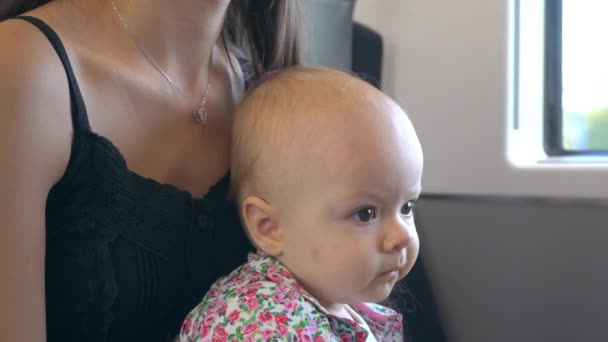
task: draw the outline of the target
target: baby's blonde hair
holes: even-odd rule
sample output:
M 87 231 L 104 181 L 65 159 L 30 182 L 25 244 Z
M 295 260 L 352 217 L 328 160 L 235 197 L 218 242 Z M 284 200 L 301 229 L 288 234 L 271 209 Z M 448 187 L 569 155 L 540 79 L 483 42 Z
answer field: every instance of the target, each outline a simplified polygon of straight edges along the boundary
M 328 94 L 326 99 L 320 98 L 318 92 L 312 91 L 314 87 L 319 87 L 319 80 L 334 78 L 337 76 L 344 80 L 344 86 L 348 85 L 348 79 L 357 80 L 344 72 L 330 69 L 313 67 L 293 67 L 269 74 L 257 83 L 245 96 L 236 111 L 232 134 L 231 178 L 232 194 L 240 205 L 245 197 L 261 188 L 266 189 L 276 184 L 277 179 L 268 179 L 268 168 L 273 167 L 280 168 L 276 161 L 270 162 L 265 158 L 272 158 L 273 150 L 280 148 L 288 154 L 298 149 L 293 148 L 294 135 L 314 134 L 314 124 L 307 125 L 322 115 L 325 100 L 330 102 L 341 101 L 333 95 Z

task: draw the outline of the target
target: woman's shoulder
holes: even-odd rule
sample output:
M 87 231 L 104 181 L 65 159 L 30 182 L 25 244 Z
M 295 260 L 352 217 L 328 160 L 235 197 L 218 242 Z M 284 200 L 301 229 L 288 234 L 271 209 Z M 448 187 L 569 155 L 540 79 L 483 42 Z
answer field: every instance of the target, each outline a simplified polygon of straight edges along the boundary
M 13 19 L 0 22 L 0 76 L 0 125 L 20 134 L 14 134 L 11 143 L 26 151 L 31 151 L 30 155 L 32 159 L 44 156 L 48 160 L 53 160 L 54 169 L 52 176 L 58 180 L 69 158 L 71 139 L 71 125 L 69 89 L 67 79 L 63 67 L 52 46 L 46 38 L 36 27 L 22 20 Z
M 69 95 L 67 78 L 62 63 L 49 39 L 36 27 L 27 21 L 15 19 L 0 22 L 0 46 L 4 47 L 0 51 L 0 68 L 2 91 L 1 95 L 12 94 L 14 101 L 20 101 L 31 107 L 38 107 L 42 106 L 48 110 L 59 106 L 61 110 L 69 109 Z
M 35 72 L 49 67 L 58 66 L 61 71 L 61 63 L 57 57 L 52 45 L 38 27 L 27 21 L 18 17 L 5 20 L 0 22 L 0 43 L 3 48 L 0 52 L 0 56 L 3 62 L 9 62 L 10 64 L 3 63 L 0 67 L 8 70 L 10 66 L 18 75 L 22 75 L 21 79 L 27 80 L 29 76 L 35 75 Z

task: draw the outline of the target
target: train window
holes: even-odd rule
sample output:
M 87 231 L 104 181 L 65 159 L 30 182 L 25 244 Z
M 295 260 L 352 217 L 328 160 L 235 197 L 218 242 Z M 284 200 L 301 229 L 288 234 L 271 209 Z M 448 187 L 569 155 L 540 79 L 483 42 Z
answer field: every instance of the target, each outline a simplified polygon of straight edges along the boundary
M 548 155 L 599 155 L 608 154 L 608 45 L 604 42 L 608 30 L 605 21 L 605 16 L 608 11 L 608 1 L 586 0 L 545 0 L 544 61 L 544 149 Z

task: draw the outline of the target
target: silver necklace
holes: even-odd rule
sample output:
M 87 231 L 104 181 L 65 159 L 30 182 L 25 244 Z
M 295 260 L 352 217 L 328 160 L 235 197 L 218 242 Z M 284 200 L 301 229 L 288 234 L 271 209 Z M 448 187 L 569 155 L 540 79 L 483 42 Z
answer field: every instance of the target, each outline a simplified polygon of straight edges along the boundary
M 171 87 L 185 97 L 185 95 L 172 79 L 158 64 L 147 50 L 143 46 L 138 43 L 130 29 L 130 28 L 122 14 L 120 12 L 114 0 L 111 0 L 112 7 L 130 38 L 148 61 L 148 62 L 154 66 L 163 77 L 167 80 Z M 207 83 L 200 105 L 193 113 L 195 120 L 200 123 L 206 124 L 207 116 L 207 111 L 206 107 L 207 97 L 210 87 L 209 74 Z M 213 51 L 211 57 L 213 57 Z

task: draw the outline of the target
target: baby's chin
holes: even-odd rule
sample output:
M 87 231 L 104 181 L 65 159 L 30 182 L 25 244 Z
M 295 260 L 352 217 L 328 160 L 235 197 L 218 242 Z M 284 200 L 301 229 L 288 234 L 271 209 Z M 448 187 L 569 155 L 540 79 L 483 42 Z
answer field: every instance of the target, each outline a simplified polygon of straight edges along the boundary
M 380 303 L 388 299 L 393 290 L 395 286 L 395 283 L 386 283 L 378 286 L 367 293 L 363 294 L 357 298 L 350 301 L 352 304 L 365 303 Z
M 395 288 L 398 281 L 406 275 L 408 270 L 403 269 L 403 276 L 400 269 L 398 276 L 385 278 L 377 277 L 371 280 L 364 289 L 354 292 L 349 291 L 346 289 L 339 293 L 334 293 L 335 296 L 329 296 L 319 302 L 332 303 L 338 303 L 352 306 L 357 304 L 366 303 L 380 303 L 388 299 L 390 295 Z
M 397 282 L 401 280 L 410 272 L 411 268 L 412 267 L 404 267 L 400 269 L 399 270 L 399 274 L 397 278 Z
M 402 280 L 412 269 L 415 263 L 416 259 L 415 257 L 413 260 L 408 260 L 404 266 L 399 269 L 398 273 L 397 281 Z

